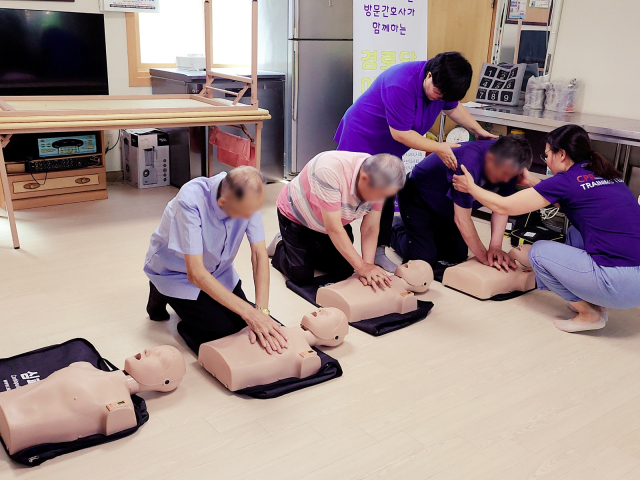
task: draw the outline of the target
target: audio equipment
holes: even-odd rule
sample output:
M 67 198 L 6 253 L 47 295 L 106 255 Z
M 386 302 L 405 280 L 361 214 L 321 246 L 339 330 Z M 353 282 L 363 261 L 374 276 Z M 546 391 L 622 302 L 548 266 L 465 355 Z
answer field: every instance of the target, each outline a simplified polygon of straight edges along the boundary
M 95 134 L 87 134 L 83 135 L 74 135 L 54 137 L 42 137 L 38 138 L 38 153 L 41 158 L 73 155 L 90 154 L 97 153 L 97 143 Z
M 51 159 L 31 160 L 26 162 L 26 172 L 31 173 L 47 172 L 63 170 L 78 169 L 100 164 L 100 158 L 98 155 L 90 157 L 65 158 Z

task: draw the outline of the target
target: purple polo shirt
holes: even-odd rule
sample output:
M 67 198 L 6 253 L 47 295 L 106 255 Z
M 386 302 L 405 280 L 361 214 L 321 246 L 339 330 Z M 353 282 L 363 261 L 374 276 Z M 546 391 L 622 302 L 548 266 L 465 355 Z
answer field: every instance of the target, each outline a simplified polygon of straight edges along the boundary
M 459 102 L 429 101 L 423 89 L 427 61 L 415 61 L 398 64 L 381 73 L 372 84 L 345 113 L 333 138 L 338 144 L 337 150 L 368 153 L 372 155 L 383 153 L 388 153 L 401 157 L 408 151 L 408 147 L 392 138 L 389 127 L 401 131 L 414 130 L 423 136 L 431 128 L 441 111 L 454 109 Z
M 604 180 L 585 168 L 588 163 L 576 163 L 568 170 L 542 181 L 533 188 L 548 201 L 553 204 L 558 203 L 562 211 L 581 234 L 584 240 L 585 250 L 598 265 L 606 267 L 640 266 L 640 204 L 622 180 Z
M 412 169 L 411 177 L 421 196 L 435 214 L 444 219 L 454 219 L 454 204 L 467 209 L 479 209 L 482 205 L 468 193 L 459 192 L 453 188 L 452 183 L 454 172 L 447 167 L 436 154 L 431 154 Z M 484 140 L 463 143 L 453 151 L 458 162 L 457 175 L 462 175 L 460 165 L 464 165 L 473 177 L 476 184 L 487 190 L 503 196 L 511 195 L 515 189 L 517 177 L 506 183 L 489 183 L 485 176 L 484 169 L 486 154 L 496 140 Z

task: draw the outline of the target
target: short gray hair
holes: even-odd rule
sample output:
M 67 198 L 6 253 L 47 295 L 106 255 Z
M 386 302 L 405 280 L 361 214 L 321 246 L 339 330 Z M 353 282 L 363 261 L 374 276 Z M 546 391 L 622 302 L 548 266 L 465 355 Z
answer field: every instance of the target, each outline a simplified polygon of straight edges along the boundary
M 362 165 L 361 170 L 369 176 L 371 188 L 403 188 L 406 178 L 406 173 L 404 165 L 400 158 L 390 154 L 377 154 L 367 158 Z
M 221 194 L 226 195 L 229 191 L 237 200 L 241 200 L 247 192 L 258 194 L 262 193 L 266 180 L 260 171 L 253 167 L 247 166 L 241 166 L 233 169 L 224 177 L 221 183 Z

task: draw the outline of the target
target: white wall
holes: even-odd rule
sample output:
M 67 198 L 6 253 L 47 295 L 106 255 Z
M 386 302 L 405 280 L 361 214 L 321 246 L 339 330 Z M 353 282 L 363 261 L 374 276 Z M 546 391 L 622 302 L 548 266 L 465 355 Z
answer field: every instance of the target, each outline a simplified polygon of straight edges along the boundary
M 116 95 L 123 94 L 151 94 L 151 87 L 129 87 L 127 48 L 125 13 L 113 12 L 104 13 L 105 21 L 105 29 L 108 75 L 110 94 Z M 43 10 L 70 11 L 88 13 L 100 13 L 98 0 L 76 0 L 72 3 L 59 2 L 0 0 L 0 8 L 7 8 Z M 122 170 L 119 147 L 107 154 L 107 171 Z
M 637 59 L 640 42 L 640 0 L 564 0 L 556 50 L 556 57 L 553 63 L 552 77 L 580 78 L 584 83 L 582 112 L 627 118 L 640 119 L 640 63 Z

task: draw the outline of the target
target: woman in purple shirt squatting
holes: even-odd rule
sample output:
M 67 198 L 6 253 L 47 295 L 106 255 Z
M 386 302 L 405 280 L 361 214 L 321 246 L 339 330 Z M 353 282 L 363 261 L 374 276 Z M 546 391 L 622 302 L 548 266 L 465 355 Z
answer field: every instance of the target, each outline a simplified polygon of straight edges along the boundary
M 452 150 L 460 146 L 453 143 L 441 143 L 428 139 L 424 136 L 433 125 L 441 111 L 458 124 L 464 127 L 479 139 L 497 138 L 484 130 L 471 116 L 464 106 L 458 103 L 467 93 L 472 79 L 472 66 L 459 52 L 444 52 L 427 61 L 405 62 L 392 67 L 380 74 L 372 84 L 345 113 L 337 129 L 334 139 L 338 144 L 337 150 L 368 153 L 372 155 L 387 153 L 401 158 L 410 148 L 436 154 L 450 169 L 455 170 L 458 163 Z M 396 265 L 385 256 L 384 247 L 389 246 L 394 212 L 393 198 L 384 204 L 375 262 L 390 272 L 395 271 Z
M 623 180 L 620 173 L 599 154 L 593 151 L 587 132 L 577 125 L 566 125 L 547 134 L 544 160 L 554 176 L 541 181 L 530 180 L 533 187 L 506 197 L 501 197 L 478 187 L 463 165 L 464 175 L 454 176 L 454 186 L 457 190 L 469 193 L 491 210 L 500 214 L 517 215 L 534 211 L 551 204 L 558 204 L 572 224 L 567 234 L 566 245 L 546 240 L 533 243 L 529 256 L 540 290 L 551 290 L 569 303 L 569 308 L 578 313 L 571 320 L 555 320 L 556 327 L 567 332 L 578 332 L 603 328 L 608 320 L 606 308 L 627 309 L 640 306 L 640 205 Z

